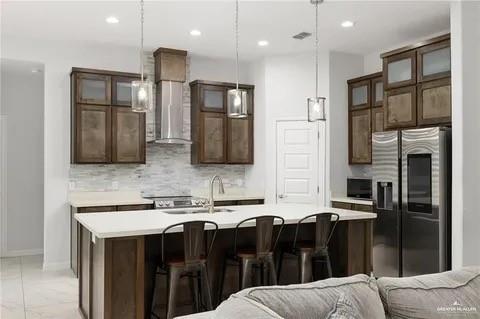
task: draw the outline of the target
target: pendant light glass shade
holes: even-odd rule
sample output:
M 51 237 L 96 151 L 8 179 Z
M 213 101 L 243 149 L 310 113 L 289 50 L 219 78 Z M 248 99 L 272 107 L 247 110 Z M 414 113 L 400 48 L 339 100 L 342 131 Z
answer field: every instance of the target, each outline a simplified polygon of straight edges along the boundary
M 132 110 L 136 112 L 145 112 L 153 110 L 153 83 L 147 80 L 141 81 L 132 81 Z
M 318 49 L 319 45 L 318 34 L 318 5 L 324 1 L 322 0 L 311 0 L 311 3 L 315 5 L 315 93 L 315 97 L 307 98 L 308 120 L 309 122 L 320 121 L 326 121 L 326 116 L 325 105 L 326 97 L 318 97 L 318 62 L 319 56 Z
M 307 99 L 308 109 L 308 120 L 309 122 L 320 121 L 326 121 L 325 104 L 326 98 L 324 97 L 312 97 L 314 98 L 309 98 Z
M 150 81 L 144 79 L 144 54 L 143 49 L 144 45 L 144 1 L 140 0 L 140 17 L 141 27 L 140 50 L 140 57 L 141 79 L 137 81 L 132 81 L 131 85 L 132 87 L 132 110 L 135 112 L 147 112 L 153 110 L 153 83 Z
M 239 89 L 238 72 L 239 74 L 239 58 L 238 23 L 238 0 L 236 0 L 235 15 L 235 33 L 236 55 L 236 88 L 227 91 L 227 116 L 230 118 L 246 118 L 247 116 L 248 107 L 247 103 L 248 99 L 247 98 L 248 94 L 246 90 Z
M 227 91 L 227 113 L 229 118 L 246 118 L 248 109 L 247 90 L 242 90 L 232 89 Z

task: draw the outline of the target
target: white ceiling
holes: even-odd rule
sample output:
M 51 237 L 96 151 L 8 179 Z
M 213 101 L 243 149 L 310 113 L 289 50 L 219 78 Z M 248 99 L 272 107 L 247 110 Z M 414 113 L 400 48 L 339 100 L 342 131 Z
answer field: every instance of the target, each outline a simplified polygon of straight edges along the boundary
M 320 47 L 325 49 L 365 54 L 449 29 L 449 3 L 444 1 L 374 1 L 327 1 L 319 6 L 320 28 Z M 67 41 L 76 41 L 119 46 L 139 46 L 139 2 L 135 1 L 1 1 L 1 35 Z M 145 1 L 145 47 L 150 50 L 161 46 L 188 50 L 192 54 L 216 57 L 233 57 L 234 51 L 234 1 Z M 303 31 L 314 32 L 314 9 L 309 0 L 283 1 L 244 1 L 240 1 L 240 54 L 243 59 L 255 59 L 263 56 L 308 51 L 313 48 L 313 37 L 303 41 L 291 39 L 293 35 Z M 111 15 L 117 16 L 121 22 L 113 26 L 106 23 L 105 18 Z M 355 28 L 345 29 L 339 25 L 344 20 L 352 20 L 356 22 Z M 202 36 L 194 38 L 188 32 L 195 28 L 201 30 Z M 257 47 L 257 40 L 268 40 L 271 44 L 267 47 Z

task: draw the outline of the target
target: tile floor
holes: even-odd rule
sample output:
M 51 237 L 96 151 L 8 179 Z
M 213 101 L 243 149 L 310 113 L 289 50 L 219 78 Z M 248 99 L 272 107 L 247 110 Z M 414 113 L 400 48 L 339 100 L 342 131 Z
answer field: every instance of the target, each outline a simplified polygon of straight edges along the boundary
M 81 317 L 78 311 L 78 281 L 70 270 L 52 271 L 43 271 L 42 266 L 42 256 L 32 256 L 8 258 L 0 258 L 0 304 L 1 308 L 0 317 L 2 319 L 80 319 Z

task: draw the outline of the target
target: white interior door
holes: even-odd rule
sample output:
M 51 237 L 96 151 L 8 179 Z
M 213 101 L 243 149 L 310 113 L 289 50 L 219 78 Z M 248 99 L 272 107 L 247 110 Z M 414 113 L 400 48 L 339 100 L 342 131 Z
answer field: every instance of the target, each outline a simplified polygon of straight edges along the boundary
M 277 183 L 276 187 L 277 203 L 295 203 L 318 204 L 319 182 L 319 177 L 318 170 L 319 164 L 318 155 L 319 131 L 317 122 L 299 121 L 277 121 Z

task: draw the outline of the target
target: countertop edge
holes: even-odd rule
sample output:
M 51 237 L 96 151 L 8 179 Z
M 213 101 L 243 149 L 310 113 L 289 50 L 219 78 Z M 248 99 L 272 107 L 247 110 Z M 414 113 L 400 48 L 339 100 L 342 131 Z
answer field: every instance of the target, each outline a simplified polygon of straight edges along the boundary
M 331 197 L 330 200 L 332 202 L 341 202 L 355 204 L 370 206 L 373 206 L 373 200 L 369 200 L 365 199 L 365 200 L 348 197 L 336 196 L 335 197 Z
M 128 200 L 122 201 L 116 200 L 108 201 L 110 200 L 100 201 L 93 201 L 89 202 L 85 201 L 68 201 L 68 204 L 73 207 L 78 208 L 92 207 L 111 206 L 137 205 L 146 205 L 153 204 L 153 200 L 143 199 L 139 199 L 137 200 Z
M 102 232 L 94 231 L 87 222 L 81 220 L 86 216 L 93 216 L 101 214 L 110 214 L 108 213 L 98 213 L 80 214 L 76 213 L 73 217 L 97 238 L 102 239 L 122 237 L 142 236 L 149 235 L 159 234 L 163 231 L 164 227 L 147 229 L 133 230 L 126 230 L 106 232 Z M 334 210 L 347 212 L 350 214 L 354 212 L 355 216 L 349 215 L 345 216 L 341 216 L 340 221 L 359 220 L 373 220 L 378 216 L 374 213 L 370 213 L 366 212 L 342 209 L 336 209 Z M 296 224 L 303 216 L 285 219 L 285 224 Z M 218 225 L 220 229 L 231 229 L 235 227 L 237 223 L 228 223 Z M 152 210 L 143 210 L 138 211 L 132 211 L 131 213 L 139 214 L 151 212 Z M 159 214 L 159 209 L 155 211 Z M 227 207 L 236 207 L 234 206 L 224 206 Z

